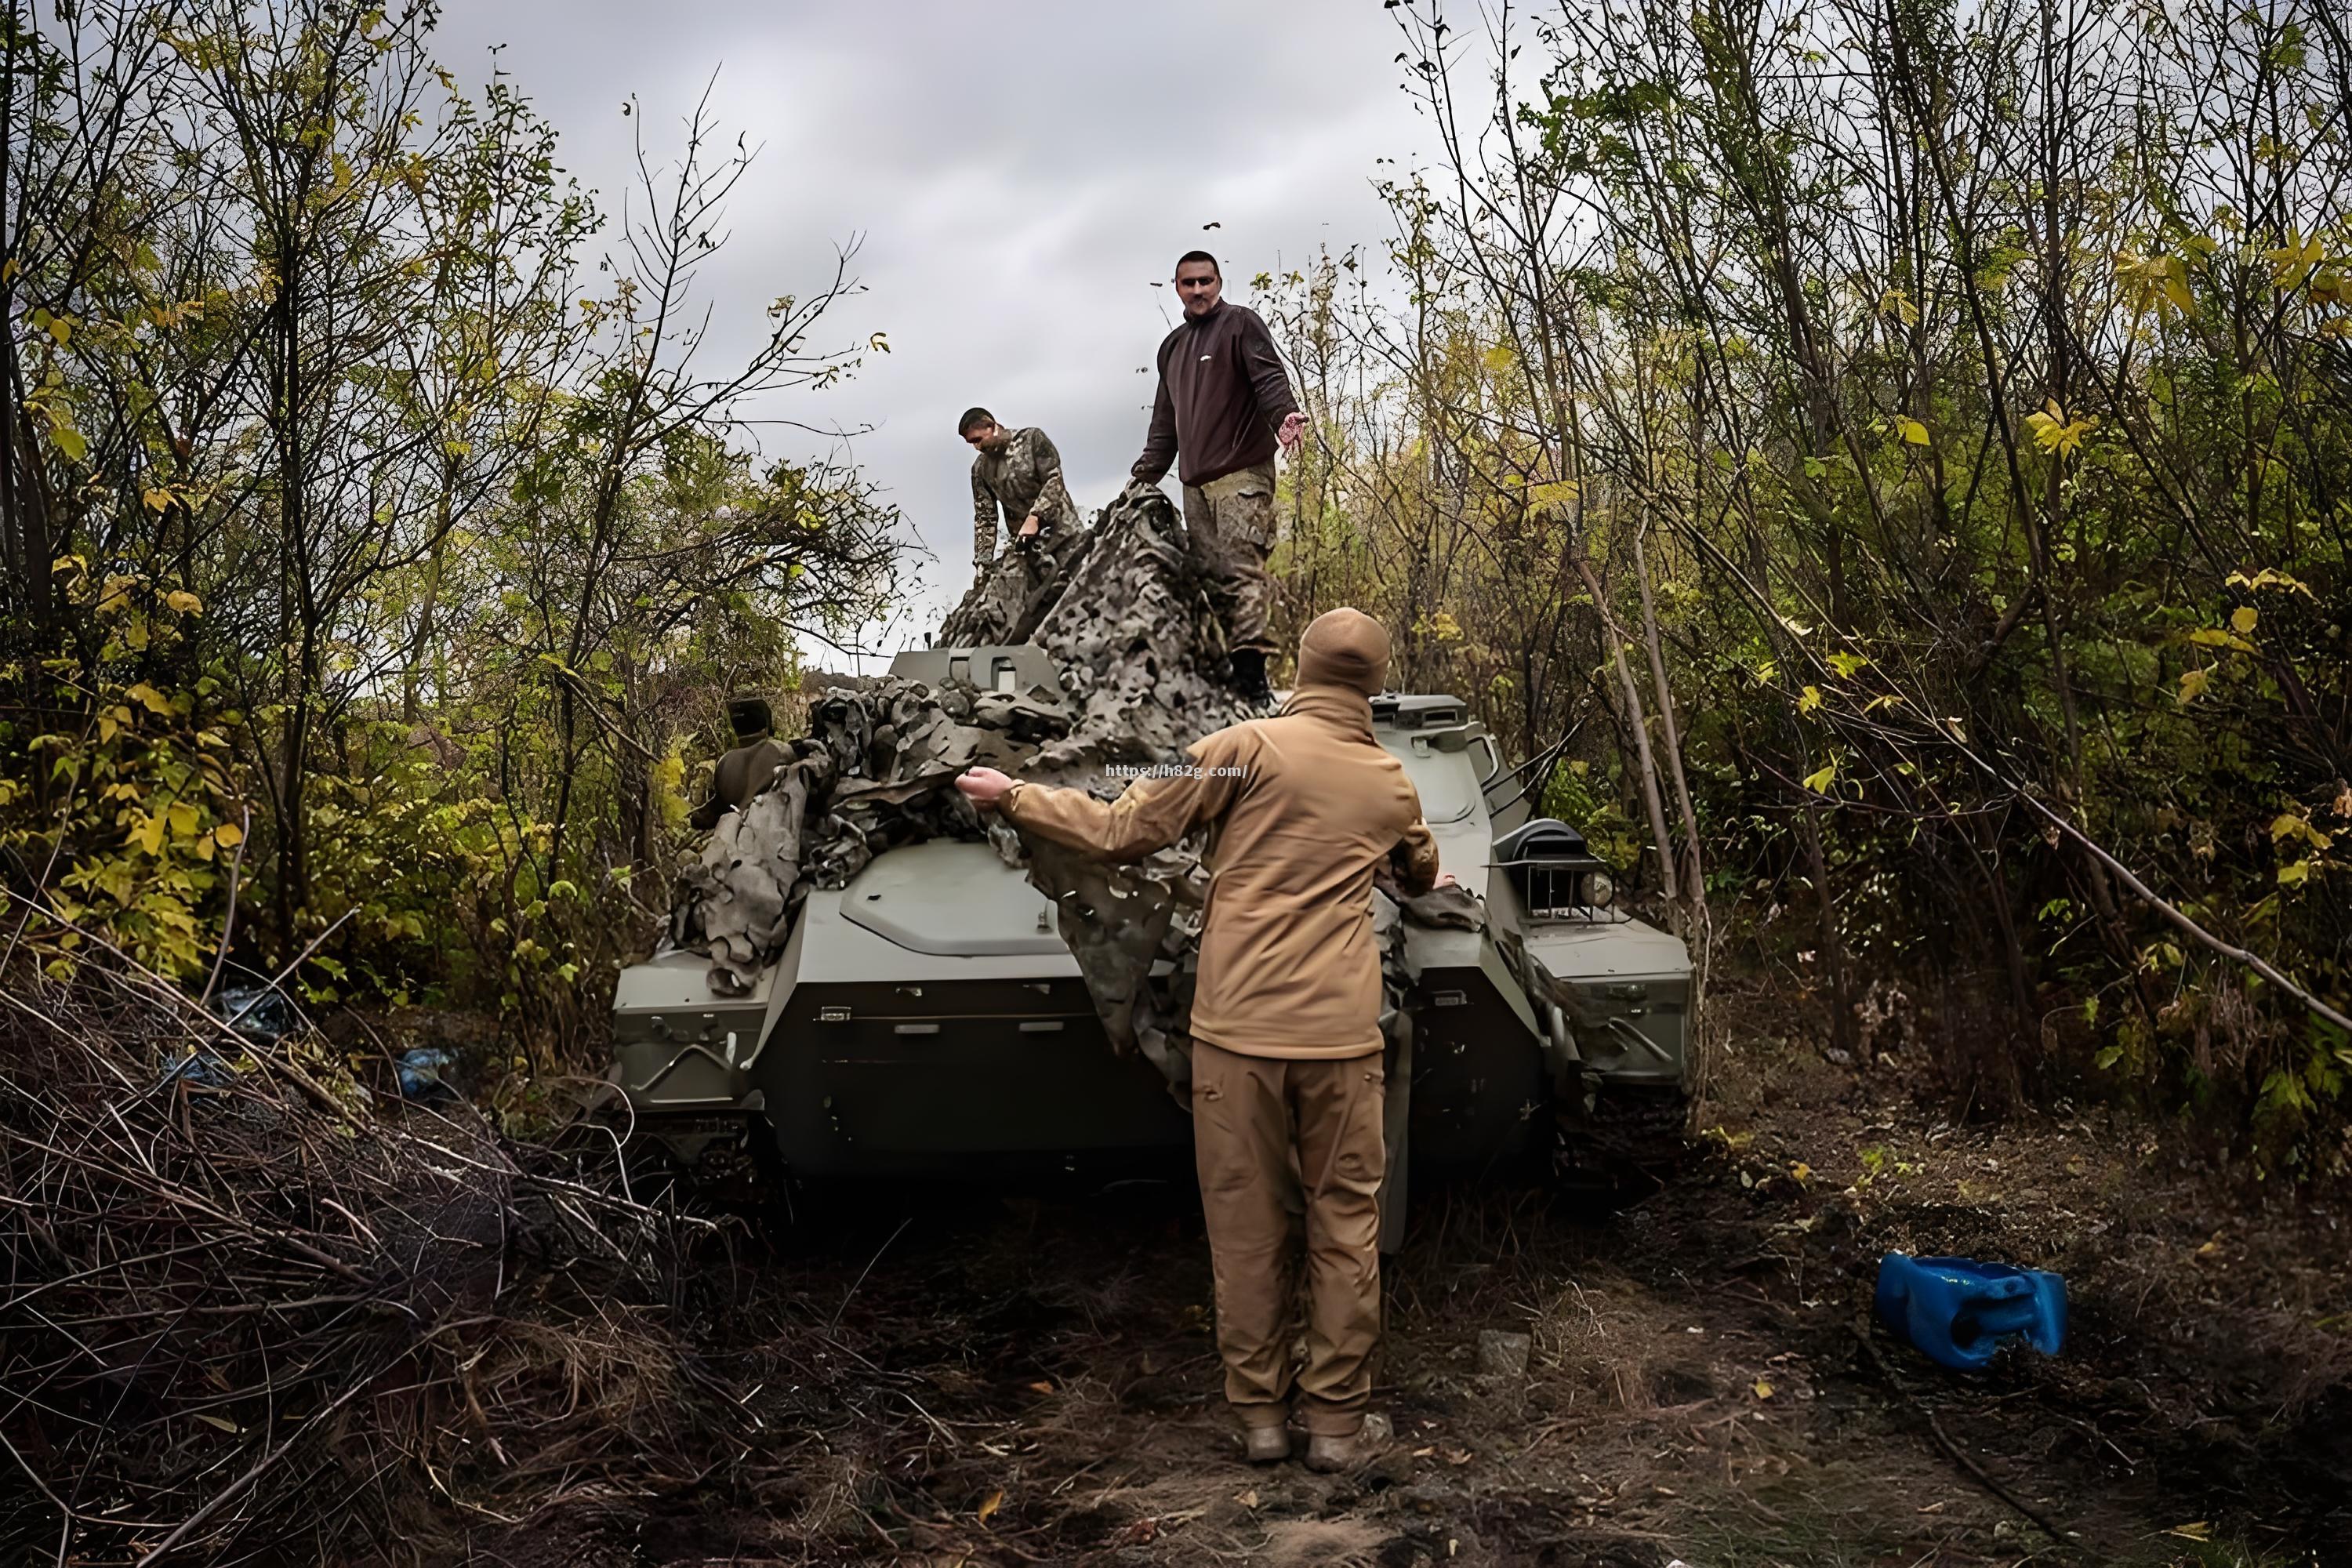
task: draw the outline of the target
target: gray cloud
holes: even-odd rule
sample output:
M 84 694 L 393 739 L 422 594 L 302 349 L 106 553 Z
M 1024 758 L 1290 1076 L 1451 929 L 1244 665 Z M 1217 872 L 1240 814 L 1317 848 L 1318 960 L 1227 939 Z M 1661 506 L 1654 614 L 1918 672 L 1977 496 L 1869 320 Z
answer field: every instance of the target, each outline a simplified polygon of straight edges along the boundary
M 932 623 L 969 581 L 969 466 L 951 423 L 973 402 L 1054 435 L 1082 506 L 1107 503 L 1140 447 L 1152 388 L 1146 368 L 1176 309 L 1163 280 L 1177 253 L 1201 244 L 1223 258 L 1234 298 L 1253 273 L 1388 236 L 1390 222 L 1370 185 L 1376 156 L 1405 156 L 1424 142 L 1394 60 L 1399 37 L 1377 0 L 1200 0 L 1162 8 L 1119 0 L 1042 0 L 996 6 L 919 0 L 828 5 L 598 0 L 457 0 L 445 14 L 435 52 L 462 80 L 479 80 L 496 59 L 560 131 L 563 163 L 614 213 L 633 177 L 626 97 L 637 95 L 651 153 L 674 154 L 684 118 L 709 81 L 720 126 L 762 150 L 730 205 L 730 243 L 699 279 L 713 308 L 712 363 L 755 342 L 769 300 L 821 283 L 837 244 L 864 236 L 854 270 L 866 289 L 829 319 L 836 342 L 887 331 L 892 348 L 836 390 L 782 399 L 761 412 L 835 426 L 874 426 L 848 447 L 936 556 L 911 624 Z M 766 440 L 782 456 L 812 455 L 812 440 L 785 431 Z

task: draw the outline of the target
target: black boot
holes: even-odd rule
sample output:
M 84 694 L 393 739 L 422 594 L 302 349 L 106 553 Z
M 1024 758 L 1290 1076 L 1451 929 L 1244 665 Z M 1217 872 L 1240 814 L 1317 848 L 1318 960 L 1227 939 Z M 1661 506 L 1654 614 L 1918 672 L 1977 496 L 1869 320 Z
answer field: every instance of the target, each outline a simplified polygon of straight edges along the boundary
M 1235 649 L 1230 656 L 1233 687 L 1246 704 L 1262 710 L 1272 706 L 1273 696 L 1265 673 L 1265 655 L 1263 650 L 1249 648 Z

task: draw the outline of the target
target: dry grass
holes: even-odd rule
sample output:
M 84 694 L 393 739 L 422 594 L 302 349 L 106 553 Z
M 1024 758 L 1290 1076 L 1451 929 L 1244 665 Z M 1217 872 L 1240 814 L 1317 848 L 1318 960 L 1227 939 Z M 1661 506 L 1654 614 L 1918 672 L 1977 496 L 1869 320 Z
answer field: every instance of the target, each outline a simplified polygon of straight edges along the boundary
M 422 1559 L 465 1520 L 524 1522 L 603 1487 L 687 1482 L 751 1429 L 731 1399 L 699 1373 L 676 1327 L 697 1260 L 714 1250 L 716 1226 L 628 1200 L 543 1152 L 505 1144 L 467 1107 L 430 1110 L 369 1089 L 311 1036 L 251 1047 L 148 976 L 128 969 L 65 988 L 17 988 L 0 1028 L 0 1422 L 11 1479 L 0 1546 L 59 1563 Z

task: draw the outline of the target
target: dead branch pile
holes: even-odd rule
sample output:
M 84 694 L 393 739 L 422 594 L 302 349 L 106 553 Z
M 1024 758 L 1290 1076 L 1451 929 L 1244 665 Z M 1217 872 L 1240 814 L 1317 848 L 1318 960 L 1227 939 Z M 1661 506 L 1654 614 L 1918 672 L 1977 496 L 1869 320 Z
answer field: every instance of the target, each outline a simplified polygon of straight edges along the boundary
M 263 1047 L 242 1040 L 145 975 L 9 996 L 0 1020 L 0 1558 L 59 1563 L 416 1561 L 457 1523 L 525 1522 L 569 1500 L 687 1482 L 750 1440 L 751 1421 L 700 1364 L 672 1321 L 726 1273 L 701 1266 L 726 1239 L 718 1226 L 630 1199 L 622 1174 L 587 1179 L 547 1152 L 504 1143 L 467 1107 L 404 1104 L 305 1032 Z

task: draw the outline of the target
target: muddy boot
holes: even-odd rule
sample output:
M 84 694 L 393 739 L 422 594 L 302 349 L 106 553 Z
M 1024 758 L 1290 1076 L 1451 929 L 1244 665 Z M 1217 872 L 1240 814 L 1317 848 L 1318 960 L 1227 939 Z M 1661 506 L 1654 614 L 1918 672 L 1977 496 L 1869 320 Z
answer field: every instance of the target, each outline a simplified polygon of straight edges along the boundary
M 1230 656 L 1233 687 L 1244 702 L 1261 712 L 1273 706 L 1273 695 L 1265 672 L 1265 653 L 1258 648 L 1234 649 Z
M 1354 1431 L 1344 1435 L 1310 1432 L 1304 1461 L 1308 1468 L 1324 1474 L 1358 1471 L 1383 1458 L 1390 1450 L 1388 1424 L 1385 1416 L 1372 1415 Z
M 1287 1458 L 1291 1452 L 1291 1441 L 1287 1426 L 1280 1425 L 1251 1425 L 1244 1427 L 1245 1458 L 1253 1464 L 1274 1464 Z

